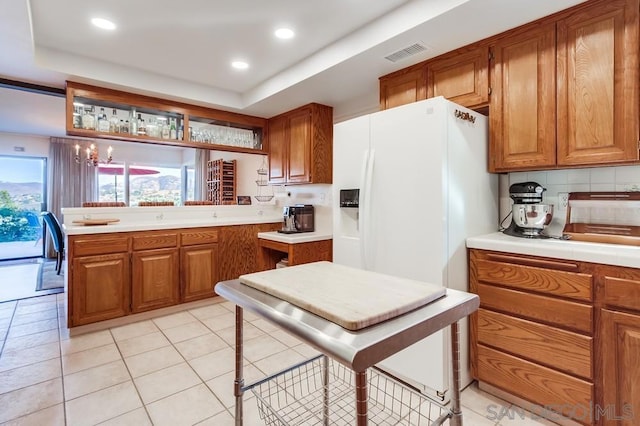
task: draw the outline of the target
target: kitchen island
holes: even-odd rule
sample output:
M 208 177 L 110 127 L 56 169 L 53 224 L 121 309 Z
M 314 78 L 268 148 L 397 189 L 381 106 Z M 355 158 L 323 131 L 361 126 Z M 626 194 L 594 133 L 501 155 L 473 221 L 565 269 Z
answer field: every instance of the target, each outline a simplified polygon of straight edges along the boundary
M 480 309 L 471 317 L 472 374 L 479 382 L 481 388 L 531 411 L 563 424 L 568 421 L 585 424 L 636 424 L 640 416 L 640 292 L 640 246 L 548 239 L 527 239 L 495 233 L 468 239 L 470 291 L 480 296 Z
M 159 207 L 107 208 L 63 208 L 66 256 L 67 325 L 71 328 L 115 319 L 134 321 L 149 316 L 166 314 L 169 308 L 180 309 L 180 305 L 215 298 L 213 284 L 222 280 L 233 279 L 243 274 L 260 270 L 257 253 L 258 233 L 278 229 L 281 225 L 281 213 L 273 206 L 194 206 L 182 207 Z M 89 220 L 96 223 L 107 219 L 119 219 L 108 224 L 89 226 L 79 225 L 73 221 Z

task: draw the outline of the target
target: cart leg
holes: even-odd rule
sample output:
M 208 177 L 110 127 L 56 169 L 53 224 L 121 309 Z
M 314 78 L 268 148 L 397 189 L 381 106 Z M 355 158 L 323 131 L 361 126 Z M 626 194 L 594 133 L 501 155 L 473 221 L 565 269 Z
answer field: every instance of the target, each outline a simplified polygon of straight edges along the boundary
M 243 372 L 243 310 L 240 306 L 236 306 L 235 313 L 235 375 L 236 373 L 234 384 L 235 408 L 235 426 L 243 426 L 243 391 L 242 389 L 244 385 Z
M 452 405 L 451 409 L 452 415 L 450 422 L 450 426 L 462 426 L 463 424 L 462 414 L 460 404 L 460 362 L 459 339 L 460 331 L 458 322 L 453 322 L 451 326 L 452 361 L 453 377 L 452 392 L 451 399 Z
M 323 422 L 324 426 L 329 426 L 329 377 L 328 358 L 325 354 L 322 359 L 323 384 Z
M 355 373 L 356 401 L 357 426 L 367 426 L 368 419 L 367 418 L 367 375 L 366 370 L 364 371 Z

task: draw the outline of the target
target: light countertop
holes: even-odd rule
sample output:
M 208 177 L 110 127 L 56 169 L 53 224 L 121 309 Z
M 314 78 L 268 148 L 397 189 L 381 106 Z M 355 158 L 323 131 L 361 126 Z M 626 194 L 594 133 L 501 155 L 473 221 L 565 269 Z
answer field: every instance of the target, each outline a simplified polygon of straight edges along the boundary
M 241 206 L 190 206 L 186 207 L 176 206 L 172 207 L 94 208 L 69 208 L 63 209 L 64 220 L 63 228 L 66 235 L 77 235 L 156 230 L 255 224 L 281 222 L 282 216 L 280 211 L 269 207 Z M 74 220 L 88 219 L 96 220 L 109 218 L 119 219 L 119 222 L 111 223 L 107 225 L 96 225 L 89 226 L 73 224 Z
M 468 238 L 465 245 L 469 248 L 489 250 L 501 252 L 527 255 L 604 264 L 627 267 L 640 268 L 640 247 L 627 245 L 596 243 L 577 241 L 553 239 L 532 239 L 509 236 L 499 232 Z
M 289 244 L 304 243 L 326 240 L 332 239 L 332 234 L 330 233 L 317 231 L 315 232 L 309 232 L 293 234 L 285 234 L 275 231 L 273 232 L 264 232 L 258 233 L 258 238 Z

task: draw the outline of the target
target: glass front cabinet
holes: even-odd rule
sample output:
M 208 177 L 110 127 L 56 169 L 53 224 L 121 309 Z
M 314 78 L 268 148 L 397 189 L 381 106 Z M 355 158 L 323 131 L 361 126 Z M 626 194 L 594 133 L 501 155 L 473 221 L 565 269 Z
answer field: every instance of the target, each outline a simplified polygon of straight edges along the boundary
M 162 99 L 112 90 L 68 81 L 66 91 L 66 131 L 68 135 L 96 138 L 146 142 L 160 144 L 251 153 L 268 153 L 264 136 L 268 121 L 263 118 L 167 101 Z

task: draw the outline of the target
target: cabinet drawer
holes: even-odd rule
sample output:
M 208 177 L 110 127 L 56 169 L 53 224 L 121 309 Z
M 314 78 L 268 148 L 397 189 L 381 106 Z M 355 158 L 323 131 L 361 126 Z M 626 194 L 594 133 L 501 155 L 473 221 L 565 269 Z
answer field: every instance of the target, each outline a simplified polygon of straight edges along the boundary
M 132 236 L 133 244 L 133 251 L 151 249 L 168 248 L 177 247 L 178 238 L 176 233 L 160 233 L 158 234 L 136 235 Z
M 561 410 L 563 415 L 569 416 L 574 415 L 582 417 L 575 419 L 581 422 L 589 421 L 588 411 L 594 398 L 594 384 L 554 370 L 478 344 L 478 379 L 502 389 L 509 393 L 550 409 L 556 407 Z
M 218 242 L 218 229 L 214 230 L 205 230 L 197 231 L 181 232 L 181 245 L 184 246 L 215 243 Z
M 593 338 L 557 328 L 483 309 L 479 309 L 478 314 L 478 342 L 528 359 L 587 379 L 592 379 L 592 350 Z
M 560 327 L 570 329 L 589 334 L 593 334 L 593 310 L 591 306 L 575 302 L 564 300 L 483 284 L 479 284 L 477 290 L 482 307 L 497 310 Z
M 611 277 L 605 277 L 604 287 L 605 291 L 605 303 L 609 306 L 619 307 L 632 310 L 640 311 L 640 281 L 636 280 Z
M 495 255 L 489 255 L 487 260 L 479 258 L 476 262 L 477 277 L 480 282 L 485 282 L 546 294 L 570 298 L 578 300 L 593 301 L 592 280 L 592 275 L 547 268 L 570 269 L 579 268 L 576 264 L 535 259 L 527 259 L 509 256 Z M 508 263 L 509 259 L 519 263 Z
M 128 235 L 116 235 L 104 237 L 92 235 L 93 236 L 85 236 L 74 238 L 72 244 L 74 257 L 92 255 L 109 254 L 114 253 L 129 252 L 129 239 Z

